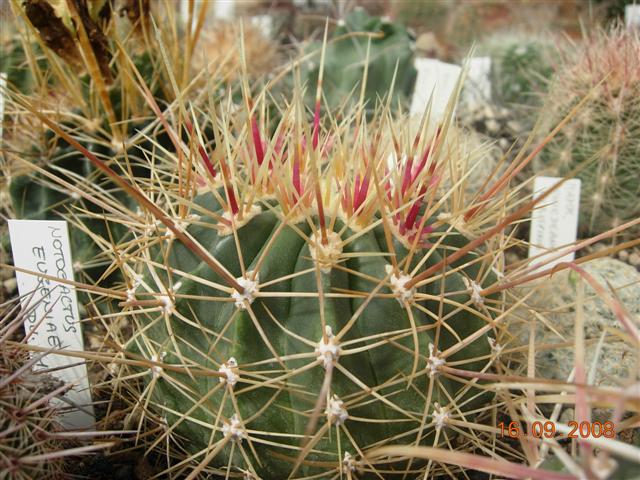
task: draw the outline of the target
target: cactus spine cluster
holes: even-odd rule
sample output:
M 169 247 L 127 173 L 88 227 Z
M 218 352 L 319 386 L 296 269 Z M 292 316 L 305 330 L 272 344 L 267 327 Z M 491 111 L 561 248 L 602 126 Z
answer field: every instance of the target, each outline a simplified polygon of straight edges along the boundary
M 581 167 L 577 175 L 582 181 L 580 223 L 582 234 L 596 234 L 640 216 L 640 185 L 637 174 L 640 164 L 640 91 L 640 39 L 638 31 L 617 29 L 610 32 L 600 31 L 594 33 L 581 44 L 572 46 L 554 79 L 544 111 L 549 122 L 555 122 L 569 111 L 581 99 L 589 95 L 589 101 L 545 151 L 538 171 L 562 176 Z
M 25 348 L 26 340 L 22 342 L 10 341 L 23 330 L 24 315 L 17 313 L 16 302 L 8 302 L 0 306 L 0 479 L 9 478 L 19 480 L 37 478 L 58 478 L 63 473 L 65 457 L 63 435 L 57 436 L 62 429 L 58 421 L 59 408 L 51 404 L 52 397 L 63 394 L 72 387 L 63 383 L 45 372 L 38 372 L 35 367 L 43 353 L 37 354 L 31 357 Z

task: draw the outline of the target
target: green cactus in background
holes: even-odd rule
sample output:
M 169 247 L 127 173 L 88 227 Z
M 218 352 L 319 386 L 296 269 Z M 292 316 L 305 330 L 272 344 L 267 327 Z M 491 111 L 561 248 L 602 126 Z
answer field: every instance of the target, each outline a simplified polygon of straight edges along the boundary
M 53 3 L 42 1 L 23 3 L 25 18 L 34 23 L 25 25 L 35 35 L 40 35 L 45 46 L 44 56 L 35 44 L 28 44 L 30 51 L 17 50 L 12 62 L 18 64 L 39 55 L 40 77 L 49 79 L 44 92 L 31 93 L 19 82 L 14 82 L 7 94 L 8 105 L 18 110 L 28 101 L 21 94 L 42 100 L 32 102 L 43 110 L 53 111 L 65 129 L 97 155 L 124 174 L 143 179 L 150 175 L 144 157 L 156 149 L 167 148 L 172 143 L 165 133 L 156 134 L 158 122 L 153 125 L 149 117 L 151 109 L 139 89 L 140 77 L 151 97 L 162 107 L 170 97 L 164 81 L 161 55 L 151 48 L 140 48 L 140 44 L 151 45 L 138 37 L 141 24 L 149 21 L 149 5 L 141 11 L 129 8 L 126 23 L 130 23 L 126 32 L 128 53 L 121 52 L 113 62 L 117 32 L 115 26 L 109 27 L 109 22 L 117 22 L 110 9 L 92 9 L 83 13 L 83 4 L 78 4 L 85 28 L 91 31 L 94 41 L 87 49 L 72 21 L 72 11 L 66 7 L 57 8 Z M 59 219 L 71 212 L 79 228 L 70 229 L 74 258 L 91 278 L 97 279 L 104 273 L 106 258 L 101 254 L 112 242 L 121 240 L 128 233 L 126 228 L 114 226 L 109 231 L 102 216 L 105 212 L 119 211 L 122 216 L 131 215 L 134 202 L 120 192 L 115 184 L 100 177 L 99 171 L 70 145 L 49 131 L 43 131 L 40 124 L 29 123 L 31 112 L 24 112 L 5 128 L 5 143 L 9 151 L 19 154 L 20 159 L 8 160 L 5 166 L 11 210 L 18 219 Z M 96 195 L 98 191 L 109 198 L 100 206 L 84 199 L 82 193 Z M 69 48 L 60 50 L 60 45 L 51 42 L 52 36 L 65 38 Z M 94 55 L 98 68 L 83 60 Z M 66 180 L 67 186 L 51 180 L 52 176 Z M 96 244 L 96 238 L 103 238 L 102 245 Z M 188 132 L 182 132 L 183 138 L 189 138 Z M 108 30 L 115 38 L 107 37 Z M 63 61 L 53 58 L 60 55 Z
M 491 73 L 493 99 L 504 104 L 533 105 L 539 103 L 541 96 L 546 90 L 550 78 L 554 71 L 553 66 L 557 56 L 554 52 L 555 47 L 551 39 L 516 33 L 498 33 L 489 37 L 479 44 L 477 49 L 478 55 L 489 55 L 492 60 Z
M 82 266 L 84 273 L 95 279 L 103 272 L 105 268 L 91 268 L 104 264 L 107 259 L 99 254 L 110 242 L 98 246 L 94 239 L 121 239 L 125 237 L 127 229 L 113 224 L 110 231 L 102 217 L 105 211 L 120 210 L 123 216 L 135 208 L 135 203 L 112 182 L 100 176 L 99 172 L 89 161 L 66 142 L 47 132 L 44 151 L 37 154 L 46 160 L 41 162 L 43 171 L 30 174 L 16 175 L 9 183 L 9 194 L 14 215 L 21 219 L 63 219 L 69 213 L 76 217 L 77 228 L 70 229 L 72 249 L 75 261 Z M 166 148 L 169 142 L 165 135 L 149 140 L 138 141 L 123 151 L 119 150 L 106 139 L 97 138 L 87 146 L 95 154 L 110 164 L 115 164 L 114 158 L 120 162 L 120 170 L 140 179 L 148 177 L 149 171 L 141 165 L 141 158 L 156 148 Z M 82 193 L 95 194 L 99 191 L 109 202 L 99 207 L 82 197 Z M 129 138 L 133 137 L 150 125 L 138 124 Z M 62 179 L 67 185 L 60 185 Z
M 544 150 L 542 160 L 537 166 L 540 173 L 562 176 L 579 167 L 583 168 L 577 175 L 582 181 L 580 224 L 582 234 L 597 234 L 640 216 L 640 183 L 637 178 L 640 167 L 640 66 L 637 61 L 640 56 L 640 40 L 637 32 L 616 28 L 608 33 L 600 30 L 566 52 L 566 59 L 559 69 L 543 109 L 544 118 L 551 123 L 556 122 L 569 112 L 578 101 L 589 95 L 588 102 L 549 146 Z
M 323 81 L 323 91 L 330 110 L 334 110 L 348 100 L 359 97 L 365 66 L 368 71 L 365 98 L 368 102 L 367 108 L 373 110 L 377 99 L 386 96 L 390 91 L 396 66 L 397 72 L 394 89 L 391 93 L 393 106 L 399 101 L 407 102 L 410 97 L 415 80 L 416 72 L 413 66 L 413 40 L 405 27 L 384 18 L 369 16 L 364 9 L 358 8 L 344 17 L 332 32 L 326 53 Z M 302 77 L 308 87 L 306 104 L 313 108 L 315 104 L 315 93 L 311 87 L 317 83 L 320 70 L 320 58 L 318 56 L 301 65 Z M 307 48 L 308 52 L 321 50 L 321 43 L 315 42 Z M 371 43 L 368 61 L 367 52 L 369 38 Z M 362 35 L 363 31 L 373 35 Z
M 15 86 L 21 91 L 26 93 L 31 90 L 33 83 L 31 72 L 21 41 L 15 38 L 8 41 L 3 41 L 2 47 L 2 55 L 0 58 L 0 72 L 5 73 L 7 83 Z

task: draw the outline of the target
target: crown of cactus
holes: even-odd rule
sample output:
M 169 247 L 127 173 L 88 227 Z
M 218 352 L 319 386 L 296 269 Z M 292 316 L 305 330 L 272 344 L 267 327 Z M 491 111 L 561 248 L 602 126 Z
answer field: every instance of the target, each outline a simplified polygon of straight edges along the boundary
M 354 92 L 358 92 L 362 84 L 363 72 L 368 71 L 365 94 L 369 109 L 374 110 L 377 99 L 391 94 L 395 106 L 399 100 L 405 100 L 411 94 L 416 74 L 413 64 L 413 41 L 405 27 L 386 18 L 371 16 L 362 8 L 356 8 L 339 22 L 332 34 L 332 39 L 325 51 L 323 76 L 324 92 L 329 109 L 333 110 L 341 106 Z M 312 59 L 301 64 L 302 79 L 311 87 L 316 84 L 321 71 L 319 59 Z M 315 99 L 313 89 L 309 88 L 307 95 L 307 104 L 313 106 Z M 314 41 L 307 49 L 318 51 L 323 44 Z
M 553 122 L 564 115 L 583 97 L 589 96 L 589 101 L 553 142 L 546 148 L 538 169 L 542 172 L 562 176 L 576 168 L 583 167 L 577 175 L 582 181 L 580 224 L 582 233 L 598 233 L 640 216 L 640 184 L 637 180 L 637 173 L 640 167 L 640 66 L 637 60 L 640 56 L 640 38 L 637 31 L 617 28 L 608 33 L 600 30 L 568 51 L 550 90 L 544 110 L 546 120 Z
M 553 73 L 553 66 L 555 58 L 553 42 L 546 38 L 513 33 L 499 33 L 490 36 L 479 45 L 477 51 L 481 54 L 490 56 L 492 60 L 491 70 L 492 92 L 494 99 L 500 102 L 522 105 L 532 105 L 538 103 L 541 95 L 546 89 L 549 79 Z

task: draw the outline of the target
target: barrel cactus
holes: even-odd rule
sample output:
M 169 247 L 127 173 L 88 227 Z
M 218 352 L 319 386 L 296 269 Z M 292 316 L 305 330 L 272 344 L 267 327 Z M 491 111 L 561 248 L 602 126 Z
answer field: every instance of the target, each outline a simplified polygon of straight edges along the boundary
M 134 392 L 126 429 L 151 419 L 159 424 L 146 436 L 149 448 L 169 445 L 167 473 L 195 478 L 199 473 L 268 478 L 323 476 L 401 477 L 414 472 L 425 474 L 431 467 L 421 461 L 370 459 L 367 452 L 392 444 L 446 445 L 450 429 L 461 429 L 472 438 L 479 418 L 492 412 L 492 395 L 482 380 L 502 349 L 496 340 L 510 300 L 498 293 L 509 220 L 502 218 L 511 198 L 508 192 L 473 203 L 474 195 L 465 197 L 462 138 L 451 136 L 452 111 L 436 126 L 426 117 L 418 124 L 392 114 L 393 96 L 388 96 L 366 115 L 364 97 L 351 108 L 322 118 L 319 102 L 311 118 L 305 105 L 305 89 L 298 84 L 276 118 L 268 114 L 267 92 L 254 99 L 245 81 L 241 108 L 210 93 L 207 105 L 178 101 L 157 113 L 171 144 L 141 154 L 149 175 L 134 175 L 95 151 L 94 144 L 34 108 L 36 117 L 82 155 L 122 193 L 139 202 L 136 210 L 99 188 L 92 196 L 97 205 L 111 204 L 100 217 L 108 226 L 109 239 L 99 240 L 123 276 L 115 286 L 100 292 L 119 301 L 103 320 L 128 317 L 133 327 L 120 346 L 119 376 L 113 383 L 121 394 Z M 127 237 L 117 238 L 109 233 L 115 228 L 126 228 Z M 317 80 L 317 98 L 322 98 L 322 80 Z
M 599 233 L 640 216 L 640 205 L 637 201 L 640 191 L 637 173 L 640 165 L 640 69 L 637 60 L 640 56 L 640 38 L 637 31 L 614 28 L 611 32 L 598 31 L 567 52 L 549 93 L 548 101 L 544 108 L 544 116 L 550 124 L 565 115 L 580 99 L 589 96 L 588 103 L 546 149 L 538 165 L 539 172 L 561 176 L 581 167 L 577 175 L 582 181 L 580 227 L 583 234 Z
M 392 123 L 388 108 L 369 119 L 361 112 L 338 121 L 330 115 L 323 124 L 317 114 L 310 126 L 304 113 L 303 91 L 300 87 L 275 127 L 261 105 L 230 115 L 227 104 L 211 103 L 215 146 L 193 149 L 192 161 L 176 173 L 177 158 L 170 151 L 158 152 L 158 165 L 149 182 L 125 187 L 140 203 L 142 216 L 126 222 L 133 234 L 122 269 L 126 272 L 123 289 L 116 293 L 122 313 L 133 320 L 133 334 L 122 344 L 127 357 L 148 367 L 123 366 L 118 385 L 138 377 L 142 383 L 129 418 L 133 423 L 152 418 L 161 424 L 161 436 L 151 445 L 170 443 L 179 460 L 168 468 L 194 478 L 201 472 L 245 474 L 250 478 L 280 478 L 315 475 L 400 476 L 426 465 L 404 461 L 372 465 L 366 457 L 368 449 L 395 443 L 438 444 L 451 421 L 471 425 L 491 402 L 478 373 L 490 367 L 498 351 L 495 339 L 504 303 L 483 289 L 496 284 L 502 264 L 500 250 L 489 246 L 482 226 L 495 217 L 486 213 L 465 223 L 455 188 L 441 189 L 460 153 L 447 137 L 451 115 L 440 127 L 424 124 L 416 134 L 407 118 Z M 179 188 L 178 175 L 193 182 Z

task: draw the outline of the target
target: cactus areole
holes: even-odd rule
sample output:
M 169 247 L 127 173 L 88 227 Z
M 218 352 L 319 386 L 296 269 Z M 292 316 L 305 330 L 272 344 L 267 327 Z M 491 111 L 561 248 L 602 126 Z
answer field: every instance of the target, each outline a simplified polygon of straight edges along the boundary
M 183 204 L 188 206 L 169 229 L 149 216 L 150 227 L 138 237 L 143 253 L 133 265 L 127 303 L 137 326 L 128 351 L 153 362 L 144 378 L 153 412 L 201 468 L 214 472 L 248 472 L 256 478 L 281 478 L 356 472 L 359 479 L 374 475 L 365 452 L 382 445 L 412 442 L 431 444 L 450 418 L 470 420 L 479 401 L 488 399 L 476 380 L 452 375 L 447 368 L 475 372 L 486 369 L 492 361 L 491 342 L 496 309 L 491 298 L 481 297 L 481 286 L 495 281 L 487 253 L 460 250 L 470 241 L 445 220 L 433 197 L 444 171 L 444 136 L 439 129 L 426 140 L 425 127 L 415 160 L 402 159 L 390 170 L 382 151 L 370 158 L 358 154 L 345 161 L 353 146 L 329 133 L 319 133 L 317 147 L 276 132 L 272 144 L 261 139 L 262 125 L 250 118 L 249 127 L 235 138 L 221 131 L 237 165 L 217 154 L 202 154 L 202 183 L 210 184 Z M 404 474 L 407 462 L 378 466 L 384 477 Z M 199 245 L 200 255 L 174 235 L 175 227 Z M 380 141 L 388 154 L 391 142 Z M 263 149 L 252 148 L 260 140 Z

